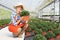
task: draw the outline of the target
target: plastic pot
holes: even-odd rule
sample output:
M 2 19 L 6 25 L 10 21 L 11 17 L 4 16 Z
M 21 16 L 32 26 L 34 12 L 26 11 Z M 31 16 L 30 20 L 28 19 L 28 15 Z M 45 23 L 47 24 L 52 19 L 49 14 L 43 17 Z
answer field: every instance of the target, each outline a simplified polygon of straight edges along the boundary
M 48 38 L 48 40 L 54 40 L 54 38 Z
M 25 33 L 27 37 L 30 36 L 30 32 L 27 32 Z
M 45 36 L 46 34 L 46 32 L 42 32 L 42 35 Z
M 60 39 L 60 35 L 56 35 L 56 38 L 59 39 Z

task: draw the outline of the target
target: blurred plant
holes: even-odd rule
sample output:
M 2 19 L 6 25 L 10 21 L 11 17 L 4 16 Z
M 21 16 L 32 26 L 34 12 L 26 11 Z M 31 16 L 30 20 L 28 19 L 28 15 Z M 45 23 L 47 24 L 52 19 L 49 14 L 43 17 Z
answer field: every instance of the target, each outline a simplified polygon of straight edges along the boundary
M 52 32 L 46 32 L 48 33 L 44 36 L 47 38 L 54 38 L 55 36 L 56 35 Z
M 40 34 L 36 34 L 33 39 L 34 40 L 46 40 L 46 38 L 44 36 Z

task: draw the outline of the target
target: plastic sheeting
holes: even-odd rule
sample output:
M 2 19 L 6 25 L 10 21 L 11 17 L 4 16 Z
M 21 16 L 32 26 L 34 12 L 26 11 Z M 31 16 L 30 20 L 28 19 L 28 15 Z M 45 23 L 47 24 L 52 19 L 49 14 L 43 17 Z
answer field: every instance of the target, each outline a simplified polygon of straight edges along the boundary
M 43 2 L 43 0 L 0 0 L 0 4 L 1 4 L 14 10 L 13 6 L 18 3 L 23 3 L 23 5 L 26 10 L 33 11 L 39 6 L 40 6 L 40 4 Z M 0 6 L 1 6 L 1 5 Z

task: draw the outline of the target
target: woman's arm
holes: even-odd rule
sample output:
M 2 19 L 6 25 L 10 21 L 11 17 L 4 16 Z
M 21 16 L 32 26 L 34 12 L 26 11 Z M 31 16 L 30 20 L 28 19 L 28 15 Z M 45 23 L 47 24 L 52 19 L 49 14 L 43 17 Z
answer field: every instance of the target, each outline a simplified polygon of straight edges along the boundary
M 15 13 L 12 13 L 11 16 L 11 23 L 12 21 L 13 25 L 15 25 L 15 26 L 19 24 L 22 19 L 22 18 L 21 16 L 19 20 L 16 20 L 16 16 Z
M 16 23 L 16 25 L 18 25 L 22 19 L 24 17 L 20 17 L 20 18 Z

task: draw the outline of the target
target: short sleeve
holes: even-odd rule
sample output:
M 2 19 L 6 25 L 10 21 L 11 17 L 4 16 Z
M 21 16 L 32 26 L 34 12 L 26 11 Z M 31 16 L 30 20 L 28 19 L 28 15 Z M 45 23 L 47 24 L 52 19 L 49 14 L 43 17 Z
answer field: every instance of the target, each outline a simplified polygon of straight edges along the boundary
M 11 21 L 15 26 L 16 24 L 16 20 L 14 18 L 16 14 L 17 13 L 12 12 L 11 17 Z

